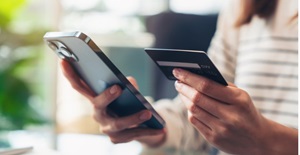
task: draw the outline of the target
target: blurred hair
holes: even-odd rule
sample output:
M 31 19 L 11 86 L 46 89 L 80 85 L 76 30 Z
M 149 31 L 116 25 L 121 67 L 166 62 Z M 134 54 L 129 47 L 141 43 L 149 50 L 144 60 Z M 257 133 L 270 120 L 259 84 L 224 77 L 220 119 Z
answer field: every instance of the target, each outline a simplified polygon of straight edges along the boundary
M 273 15 L 276 10 L 278 0 L 240 0 L 241 5 L 240 14 L 235 24 L 236 27 L 239 27 L 245 24 L 247 24 L 251 22 L 252 18 L 254 15 L 258 15 L 260 18 L 269 19 Z

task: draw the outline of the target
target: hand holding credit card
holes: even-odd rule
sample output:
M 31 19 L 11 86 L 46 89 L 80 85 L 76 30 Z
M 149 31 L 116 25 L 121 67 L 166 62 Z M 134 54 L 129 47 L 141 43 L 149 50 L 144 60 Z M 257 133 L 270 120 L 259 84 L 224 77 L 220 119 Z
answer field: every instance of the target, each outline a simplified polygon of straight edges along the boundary
M 188 50 L 166 49 L 150 48 L 146 48 L 145 50 L 146 52 L 156 64 L 168 79 L 173 80 L 177 80 L 172 73 L 173 69 L 176 68 L 181 68 L 189 71 L 198 75 L 200 75 L 210 79 L 223 85 L 227 86 L 228 84 L 210 59 L 209 58 L 205 52 L 201 51 Z

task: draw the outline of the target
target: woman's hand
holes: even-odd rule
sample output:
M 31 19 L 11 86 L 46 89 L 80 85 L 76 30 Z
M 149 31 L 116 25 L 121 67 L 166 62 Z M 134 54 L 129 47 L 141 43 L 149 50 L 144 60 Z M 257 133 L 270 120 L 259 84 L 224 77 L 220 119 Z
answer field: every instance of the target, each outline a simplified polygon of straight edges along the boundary
M 90 100 L 94 107 L 94 117 L 96 121 L 100 124 L 100 131 L 103 133 L 108 135 L 113 143 L 121 143 L 128 142 L 133 140 L 137 140 L 149 146 L 155 146 L 159 143 L 163 141 L 165 134 L 164 130 L 158 130 L 154 129 L 142 128 L 138 127 L 138 125 L 150 119 L 152 115 L 149 110 L 144 110 L 130 116 L 122 117 L 115 117 L 109 114 L 107 110 L 107 106 L 114 100 L 122 94 L 122 90 L 119 86 L 115 85 L 109 88 L 100 94 L 98 95 L 94 94 L 91 90 L 78 76 L 74 71 L 72 67 L 65 61 L 61 61 L 61 67 L 65 76 L 71 84 L 73 88 Z M 137 86 L 136 82 L 133 78 L 129 78 L 129 80 L 136 88 Z
M 202 135 L 206 140 L 221 150 L 233 154 L 247 154 L 251 155 L 270 154 L 293 154 L 297 152 L 298 138 L 298 134 L 297 130 L 288 128 L 277 123 L 271 121 L 263 117 L 254 106 L 251 99 L 247 93 L 231 84 L 227 87 L 205 78 L 181 69 L 175 69 L 173 72 L 174 76 L 178 79 L 175 84 L 176 89 L 180 94 L 182 100 L 188 109 L 188 114 L 189 120 Z M 288 146 L 288 148 L 283 148 L 283 146 Z

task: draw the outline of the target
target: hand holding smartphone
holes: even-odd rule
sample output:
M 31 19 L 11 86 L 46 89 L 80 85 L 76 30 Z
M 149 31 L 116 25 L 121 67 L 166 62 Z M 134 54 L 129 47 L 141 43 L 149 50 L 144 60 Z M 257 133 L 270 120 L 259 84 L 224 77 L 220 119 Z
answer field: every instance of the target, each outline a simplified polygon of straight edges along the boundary
M 149 102 L 141 95 L 127 79 L 92 40 L 88 36 L 81 32 L 75 31 L 77 32 L 49 32 L 45 34 L 44 39 L 50 48 L 62 59 L 66 60 L 72 67 L 75 71 L 81 78 L 96 94 L 100 94 L 109 87 L 116 84 L 120 86 L 123 90 L 121 95 L 111 103 L 108 105 L 108 109 L 112 112 L 119 117 L 128 116 L 147 109 L 151 111 L 152 115 L 151 119 L 141 124 L 143 126 L 150 128 L 156 129 L 160 129 L 164 128 L 165 122 L 160 116 L 153 108 Z

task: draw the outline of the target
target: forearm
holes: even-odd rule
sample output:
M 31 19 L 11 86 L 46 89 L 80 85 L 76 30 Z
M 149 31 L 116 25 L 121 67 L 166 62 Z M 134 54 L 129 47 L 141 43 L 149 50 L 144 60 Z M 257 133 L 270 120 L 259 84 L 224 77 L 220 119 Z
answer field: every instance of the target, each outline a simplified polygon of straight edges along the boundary
M 267 151 L 267 152 L 263 154 L 282 155 L 297 155 L 298 153 L 298 130 L 296 129 L 290 128 L 272 121 L 270 120 L 269 119 L 270 126 L 274 128 L 270 129 L 269 128 L 270 133 L 269 136 L 271 136 L 267 139 L 266 140 L 266 147 L 265 151 Z

